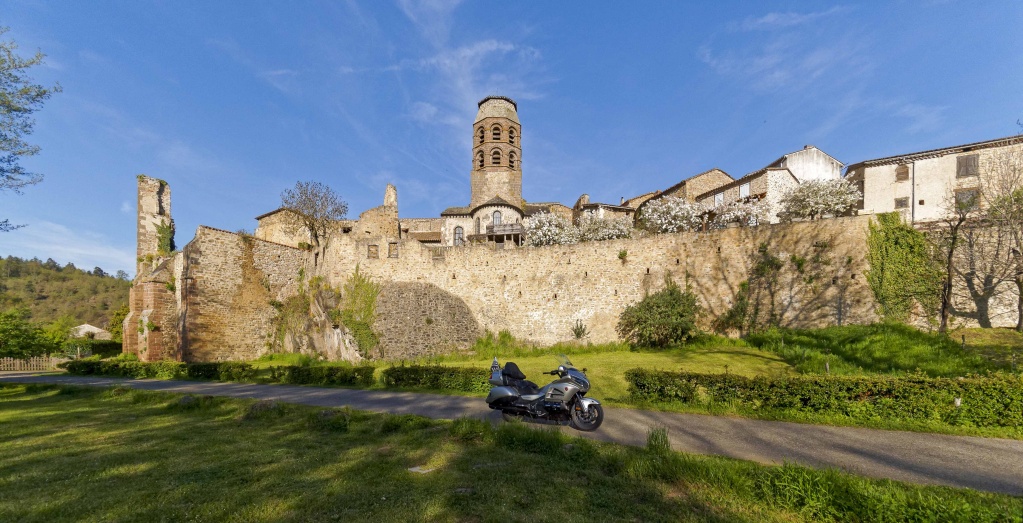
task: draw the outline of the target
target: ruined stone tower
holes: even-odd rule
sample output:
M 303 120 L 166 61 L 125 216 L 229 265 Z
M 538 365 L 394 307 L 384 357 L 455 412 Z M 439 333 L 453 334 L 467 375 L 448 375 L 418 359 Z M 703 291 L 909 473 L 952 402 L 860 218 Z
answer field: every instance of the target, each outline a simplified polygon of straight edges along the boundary
M 478 112 L 473 127 L 473 168 L 471 174 L 471 198 L 470 207 L 476 207 L 496 197 L 500 197 L 512 205 L 522 206 L 521 127 L 517 114 L 517 107 L 515 102 L 509 98 L 501 96 L 488 96 L 478 103 Z
M 158 257 L 167 256 L 174 250 L 174 227 L 171 215 L 171 194 L 169 186 L 164 181 L 139 174 L 138 179 L 137 214 L 137 275 L 141 275 L 152 267 L 153 260 Z

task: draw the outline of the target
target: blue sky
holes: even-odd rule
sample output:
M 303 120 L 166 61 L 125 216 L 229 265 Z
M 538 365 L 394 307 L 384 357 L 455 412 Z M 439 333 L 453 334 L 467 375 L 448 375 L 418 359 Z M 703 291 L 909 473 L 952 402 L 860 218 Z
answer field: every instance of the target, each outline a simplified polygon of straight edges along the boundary
M 736 176 L 758 169 L 783 154 L 813 144 L 846 163 L 1016 134 L 1023 108 L 1023 2 L 876 2 L 827 5 L 817 2 L 464 2 L 439 0 L 383 2 L 186 2 L 182 1 L 58 2 L 0 0 L 0 20 L 26 56 L 40 48 L 49 59 L 32 73 L 44 85 L 58 81 L 65 88 L 39 112 L 32 140 L 43 151 L 22 163 L 47 177 L 21 195 L 0 192 L 0 217 L 30 226 L 0 236 L 0 254 L 73 262 L 78 268 L 135 271 L 135 174 L 144 173 L 170 182 L 179 247 L 190 241 L 199 224 L 230 230 L 255 229 L 255 216 L 277 208 L 282 190 L 303 179 L 329 184 L 349 203 L 351 216 L 381 203 L 386 182 L 398 186 L 401 217 L 435 217 L 446 207 L 468 203 L 472 123 L 479 98 L 495 93 L 516 99 L 523 128 L 523 192 L 527 200 L 572 203 L 585 191 L 593 201 L 613 201 L 664 187 L 717 166 Z

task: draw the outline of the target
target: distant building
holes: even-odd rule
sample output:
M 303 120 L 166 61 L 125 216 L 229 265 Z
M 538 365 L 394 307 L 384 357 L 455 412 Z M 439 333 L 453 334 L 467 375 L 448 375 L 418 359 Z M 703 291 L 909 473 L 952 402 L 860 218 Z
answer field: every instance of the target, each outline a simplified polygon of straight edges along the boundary
M 111 340 L 112 336 L 110 332 L 106 330 L 86 323 L 75 327 L 71 331 L 71 337 L 76 338 L 87 338 L 99 340 Z
M 863 161 L 849 166 L 845 178 L 857 185 L 864 195 L 859 207 L 861 214 L 880 213 L 899 211 L 910 223 L 923 223 L 938 220 L 948 212 L 948 201 L 979 195 L 984 177 L 991 171 L 992 162 L 997 161 L 998 155 L 1011 152 L 1018 154 L 1023 148 L 1023 136 L 1018 135 L 1004 138 Z

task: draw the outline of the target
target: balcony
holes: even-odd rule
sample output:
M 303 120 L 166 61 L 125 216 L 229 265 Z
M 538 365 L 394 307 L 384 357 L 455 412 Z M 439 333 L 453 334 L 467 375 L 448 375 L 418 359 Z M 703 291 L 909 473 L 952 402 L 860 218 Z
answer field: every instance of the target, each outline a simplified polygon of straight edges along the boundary
M 488 225 L 486 228 L 486 232 L 487 236 L 523 235 L 524 229 L 521 223 L 507 223 L 509 224 Z

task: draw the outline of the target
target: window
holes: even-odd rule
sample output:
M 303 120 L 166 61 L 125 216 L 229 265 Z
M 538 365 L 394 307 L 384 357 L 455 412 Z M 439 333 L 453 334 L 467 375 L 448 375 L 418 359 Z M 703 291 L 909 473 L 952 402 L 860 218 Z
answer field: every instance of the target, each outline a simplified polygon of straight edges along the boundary
M 739 198 L 748 198 L 750 195 L 750 183 L 746 183 L 739 186 Z
M 979 174 L 979 155 L 976 154 L 961 156 L 957 157 L 957 166 L 956 177 L 962 177 L 975 176 Z
M 367 258 L 373 259 L 377 259 L 379 256 L 379 252 L 378 245 L 368 245 Z
M 464 232 L 463 227 L 459 226 L 454 229 L 454 245 L 461 246 L 465 244 L 464 236 Z
M 480 234 L 480 230 L 481 224 L 480 219 L 478 216 L 475 221 L 475 234 Z
M 484 157 L 484 152 L 480 151 L 477 156 L 477 164 L 480 168 L 484 167 L 485 162 Z
M 896 209 L 903 209 L 909 207 L 909 197 L 904 197 L 902 198 L 896 198 L 894 202 Z
M 494 126 L 492 129 L 492 139 L 495 141 L 499 141 L 501 138 L 501 128 L 498 126 Z
M 516 158 L 516 156 L 514 152 L 510 152 L 512 153 L 509 153 L 509 167 L 511 168 L 515 168 Z
M 398 258 L 398 244 L 395 242 L 389 242 L 388 245 L 388 258 Z
M 485 131 L 481 126 L 478 130 L 478 142 L 480 143 L 484 143 L 485 137 Z
M 895 177 L 896 181 L 905 181 L 909 179 L 909 169 L 908 165 L 903 164 L 898 166 L 895 171 Z
M 979 208 L 980 198 L 980 194 L 978 189 L 964 189 L 955 192 L 955 200 L 958 211 L 971 211 Z
M 491 164 L 494 165 L 500 165 L 501 159 L 501 152 L 498 150 L 496 150 L 492 152 L 491 160 Z
M 501 224 L 502 216 L 500 211 L 494 211 L 492 217 L 492 221 L 493 225 L 499 225 Z
M 719 193 L 714 196 L 714 202 L 715 206 L 718 206 L 723 204 L 724 200 L 724 195 L 723 193 Z
M 514 145 L 515 143 L 515 130 L 514 128 L 510 128 L 508 134 L 509 135 L 508 139 L 508 143 Z

